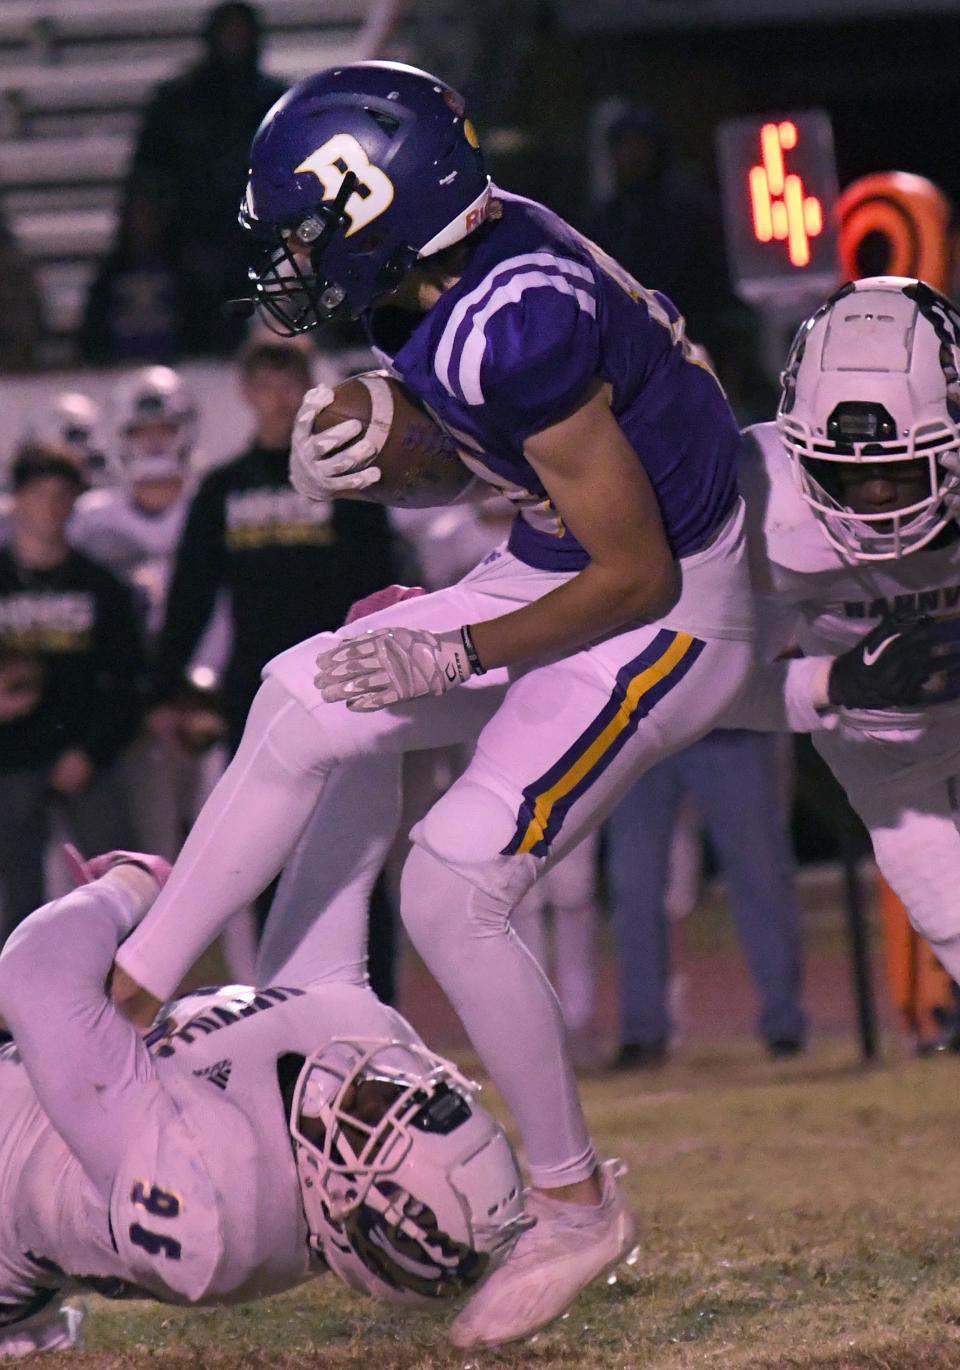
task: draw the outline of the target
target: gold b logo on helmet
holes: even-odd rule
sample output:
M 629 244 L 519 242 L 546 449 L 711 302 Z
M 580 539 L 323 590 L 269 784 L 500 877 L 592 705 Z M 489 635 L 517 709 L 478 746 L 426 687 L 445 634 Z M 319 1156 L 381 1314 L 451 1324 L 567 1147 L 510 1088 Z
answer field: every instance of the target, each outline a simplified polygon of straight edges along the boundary
M 365 150 L 356 138 L 345 132 L 333 136 L 295 168 L 295 174 L 311 173 L 321 182 L 324 200 L 335 199 L 346 173 L 353 172 L 359 183 L 358 189 L 348 198 L 345 209 L 351 221 L 346 237 L 365 227 L 389 207 L 394 197 L 394 184 L 380 168 L 371 163 Z

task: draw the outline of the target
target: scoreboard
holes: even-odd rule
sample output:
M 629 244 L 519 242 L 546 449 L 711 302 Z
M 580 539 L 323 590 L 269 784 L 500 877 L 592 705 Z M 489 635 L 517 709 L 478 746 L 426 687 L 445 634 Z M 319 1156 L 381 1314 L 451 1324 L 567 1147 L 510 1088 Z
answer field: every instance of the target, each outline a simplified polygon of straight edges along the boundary
M 726 121 L 717 129 L 717 149 L 723 199 L 727 252 L 734 286 L 744 299 L 759 305 L 775 300 L 800 302 L 810 297 L 823 296 L 835 287 L 838 277 L 837 206 L 838 192 L 832 130 L 828 116 L 821 110 L 775 116 L 759 116 Z

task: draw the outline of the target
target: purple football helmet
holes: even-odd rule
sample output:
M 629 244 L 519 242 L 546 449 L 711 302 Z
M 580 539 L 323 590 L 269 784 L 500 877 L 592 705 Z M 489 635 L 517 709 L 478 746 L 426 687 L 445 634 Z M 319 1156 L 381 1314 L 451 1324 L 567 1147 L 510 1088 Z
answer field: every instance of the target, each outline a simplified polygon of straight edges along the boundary
M 266 265 L 249 273 L 256 298 L 276 331 L 288 334 L 305 332 L 332 318 L 355 318 L 397 287 L 412 264 L 458 242 L 485 220 L 491 185 L 472 124 L 464 115 L 464 100 L 441 80 L 415 68 L 395 62 L 363 62 L 334 68 L 302 81 L 281 98 L 266 115 L 253 140 L 248 190 L 240 214 L 241 224 L 270 244 Z M 297 255 L 288 245 L 296 238 Z

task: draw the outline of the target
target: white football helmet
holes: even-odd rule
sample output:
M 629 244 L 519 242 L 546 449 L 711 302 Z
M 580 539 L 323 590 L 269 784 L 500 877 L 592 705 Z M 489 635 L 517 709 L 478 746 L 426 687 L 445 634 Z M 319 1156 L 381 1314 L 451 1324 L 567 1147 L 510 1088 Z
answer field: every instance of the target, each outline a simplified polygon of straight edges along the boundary
M 476 1285 L 501 1261 L 524 1226 L 522 1182 L 515 1157 L 501 1126 L 475 1099 L 476 1088 L 453 1065 L 420 1046 L 381 1039 L 334 1039 L 306 1060 L 293 1093 L 290 1124 L 311 1244 L 338 1276 L 351 1287 L 387 1301 L 424 1304 L 455 1297 Z
M 98 440 L 98 427 L 100 420 L 100 407 L 92 398 L 80 392 L 63 392 L 49 402 L 39 406 L 28 414 L 20 435 L 20 446 L 32 445 L 62 449 L 81 465 L 85 477 L 92 483 L 97 483 L 104 478 L 106 462 Z
M 857 561 L 892 560 L 925 547 L 944 528 L 952 516 L 943 499 L 955 481 L 939 462 L 942 455 L 960 451 L 960 311 L 944 296 L 918 279 L 874 276 L 849 283 L 836 292 L 798 331 L 781 377 L 782 391 L 776 424 L 790 456 L 798 492 L 815 513 L 831 546 Z M 929 487 L 921 499 L 893 512 L 857 513 L 844 504 L 835 474 L 837 463 L 881 464 L 926 461 Z
M 151 366 L 137 371 L 120 382 L 112 396 L 111 407 L 117 457 L 123 477 L 132 483 L 173 478 L 185 474 L 197 436 L 198 412 L 194 395 L 185 381 L 171 367 Z

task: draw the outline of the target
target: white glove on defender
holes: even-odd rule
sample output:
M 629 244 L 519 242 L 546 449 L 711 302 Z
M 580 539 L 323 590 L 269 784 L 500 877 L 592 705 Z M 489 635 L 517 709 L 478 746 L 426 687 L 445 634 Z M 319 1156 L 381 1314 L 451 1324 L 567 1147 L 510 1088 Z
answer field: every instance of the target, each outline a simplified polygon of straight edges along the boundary
M 295 489 L 303 496 L 316 501 L 327 500 L 347 492 L 365 489 L 381 479 L 381 470 L 374 464 L 382 445 L 365 435 L 332 456 L 328 455 L 364 431 L 360 420 L 348 420 L 316 435 L 311 430 L 316 415 L 334 401 L 334 391 L 322 383 L 306 393 L 296 416 L 292 434 L 290 464 L 290 480 Z M 367 433 L 378 431 L 370 425 Z
M 325 702 L 346 701 L 348 709 L 360 712 L 372 711 L 428 694 L 440 696 L 474 674 L 460 630 L 437 635 L 429 631 L 397 627 L 378 629 L 345 641 L 333 650 L 319 654 L 316 660 L 318 672 L 314 682 Z

